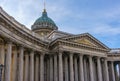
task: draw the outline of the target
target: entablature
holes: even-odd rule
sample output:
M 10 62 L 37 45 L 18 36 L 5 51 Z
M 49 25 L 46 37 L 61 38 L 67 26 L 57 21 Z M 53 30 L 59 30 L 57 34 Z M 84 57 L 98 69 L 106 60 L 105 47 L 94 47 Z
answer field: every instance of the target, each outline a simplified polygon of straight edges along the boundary
M 50 50 L 55 50 L 53 51 L 58 50 L 62 50 L 73 51 L 78 53 L 91 54 L 98 56 L 101 56 L 106 57 L 107 55 L 108 50 L 94 47 L 92 47 L 80 44 L 71 42 L 69 41 L 70 42 L 63 40 L 59 39 L 55 41 L 53 42 L 55 43 L 51 43 L 50 48 L 49 46 Z

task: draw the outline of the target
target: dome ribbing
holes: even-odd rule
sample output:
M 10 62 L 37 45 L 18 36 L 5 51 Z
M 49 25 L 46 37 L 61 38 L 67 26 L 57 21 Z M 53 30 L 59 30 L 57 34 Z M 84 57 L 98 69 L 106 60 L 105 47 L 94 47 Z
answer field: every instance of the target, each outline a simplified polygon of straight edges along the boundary
M 36 20 L 32 27 L 32 30 L 43 29 L 48 29 L 57 30 L 58 28 L 52 19 L 47 16 L 47 13 L 45 9 L 44 10 L 42 13 L 42 16 Z

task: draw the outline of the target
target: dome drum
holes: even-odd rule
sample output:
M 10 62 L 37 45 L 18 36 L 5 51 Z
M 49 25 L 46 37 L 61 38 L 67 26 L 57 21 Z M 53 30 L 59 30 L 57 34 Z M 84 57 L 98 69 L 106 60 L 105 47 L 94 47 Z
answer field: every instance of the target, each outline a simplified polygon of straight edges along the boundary
M 32 30 L 45 29 L 57 30 L 59 28 L 55 25 L 50 23 L 46 23 L 44 22 L 42 23 L 36 23 L 33 25 L 32 26 Z

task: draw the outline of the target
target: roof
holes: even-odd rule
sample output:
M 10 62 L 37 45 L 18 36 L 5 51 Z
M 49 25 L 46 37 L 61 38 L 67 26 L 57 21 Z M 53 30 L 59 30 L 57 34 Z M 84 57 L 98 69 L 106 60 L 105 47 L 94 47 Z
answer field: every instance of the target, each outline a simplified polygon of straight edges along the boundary
M 49 28 L 54 30 L 55 28 L 55 30 L 58 29 L 56 25 L 52 19 L 47 16 L 47 13 L 45 9 L 44 10 L 42 13 L 42 16 L 37 19 L 32 27 L 32 31 L 33 30 L 41 28 Z

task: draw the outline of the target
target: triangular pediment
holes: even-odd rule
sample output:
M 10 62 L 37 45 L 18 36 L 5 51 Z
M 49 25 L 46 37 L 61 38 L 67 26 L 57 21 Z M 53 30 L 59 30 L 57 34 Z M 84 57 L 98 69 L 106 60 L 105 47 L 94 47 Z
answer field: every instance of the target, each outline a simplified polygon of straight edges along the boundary
M 81 44 L 87 46 L 91 47 L 89 46 L 94 47 L 95 47 L 103 49 L 109 50 L 109 48 L 101 42 L 94 37 L 88 33 L 83 33 L 85 34 L 76 35 L 70 36 L 72 37 L 67 37 L 63 38 L 64 40 L 69 41 L 75 43 Z
M 72 40 L 77 43 L 86 45 L 91 46 L 96 46 L 97 47 L 94 43 L 89 40 L 85 38 L 81 38 L 83 39 L 80 39 Z

